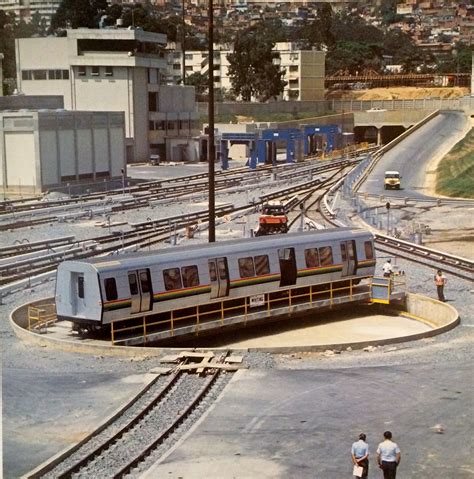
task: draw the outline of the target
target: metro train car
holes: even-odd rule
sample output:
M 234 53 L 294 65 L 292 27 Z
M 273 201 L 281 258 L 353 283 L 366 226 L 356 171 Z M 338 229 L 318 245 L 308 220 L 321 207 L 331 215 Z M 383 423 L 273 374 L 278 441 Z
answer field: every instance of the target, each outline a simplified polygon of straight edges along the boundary
M 361 229 L 335 228 L 329 230 L 311 231 L 242 239 L 221 242 L 176 246 L 143 253 L 135 253 L 117 257 L 104 257 L 78 261 L 65 261 L 58 266 L 56 285 L 56 307 L 58 319 L 73 321 L 74 329 L 83 332 L 96 331 L 112 323 L 150 316 L 158 317 L 178 311 L 196 311 L 198 315 L 218 302 L 222 310 L 228 304 L 262 295 L 268 295 L 296 288 L 302 289 L 344 280 L 352 280 L 355 285 L 360 279 L 374 276 L 376 260 L 372 233 Z

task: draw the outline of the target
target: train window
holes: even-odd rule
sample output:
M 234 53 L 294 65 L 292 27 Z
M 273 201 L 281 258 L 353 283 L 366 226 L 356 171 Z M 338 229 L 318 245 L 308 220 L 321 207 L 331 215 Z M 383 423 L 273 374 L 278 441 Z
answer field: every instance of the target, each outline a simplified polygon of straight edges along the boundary
M 77 281 L 77 285 L 78 297 L 80 298 L 84 298 L 84 277 L 82 276 L 78 276 Z
M 340 248 L 341 246 L 341 252 L 342 262 L 346 262 L 347 260 L 347 254 L 346 245 L 345 243 L 341 243 Z
M 188 287 L 199 286 L 200 282 L 199 281 L 199 277 L 198 270 L 197 266 L 187 266 L 181 268 L 181 271 L 183 282 L 184 287 Z
M 254 257 L 255 269 L 256 275 L 258 276 L 268 274 L 270 273 L 270 269 L 268 255 L 260 255 Z
M 292 257 L 293 252 L 294 254 L 294 249 L 292 248 L 285 248 L 283 249 L 279 249 L 278 252 L 280 261 L 281 260 L 290 260 Z
M 139 274 L 141 287 L 142 293 L 149 293 L 151 288 L 150 287 L 150 282 L 148 270 L 146 271 L 140 271 Z
M 329 246 L 325 246 L 327 247 L 323 247 L 319 248 L 319 252 L 320 262 L 321 266 L 333 265 L 333 261 L 332 248 Z
M 374 257 L 373 245 L 371 241 L 368 241 L 364 242 L 365 253 L 366 259 L 373 259 Z
M 115 278 L 106 278 L 104 281 L 105 291 L 106 295 L 106 299 L 109 301 L 116 300 L 118 297 L 116 283 Z
M 163 270 L 163 275 L 165 287 L 166 290 L 173 290 L 182 288 L 182 284 L 180 272 L 179 268 L 173 268 L 169 269 Z
M 305 250 L 305 257 L 306 265 L 308 268 L 315 267 L 319 266 L 319 256 L 317 248 L 310 248 Z
M 255 276 L 255 271 L 253 259 L 252 257 L 247 257 L 245 258 L 241 258 L 238 260 L 239 266 L 240 277 L 243 278 L 251 277 Z
M 227 263 L 226 258 L 218 258 L 217 261 L 218 268 L 219 274 L 219 279 L 222 280 L 228 280 Z
M 209 271 L 210 279 L 211 281 L 215 281 L 217 280 L 217 276 L 216 267 L 215 261 L 209 261 Z
M 129 273 L 128 275 L 130 291 L 131 295 L 137 295 L 138 293 L 138 285 L 136 275 L 135 273 Z

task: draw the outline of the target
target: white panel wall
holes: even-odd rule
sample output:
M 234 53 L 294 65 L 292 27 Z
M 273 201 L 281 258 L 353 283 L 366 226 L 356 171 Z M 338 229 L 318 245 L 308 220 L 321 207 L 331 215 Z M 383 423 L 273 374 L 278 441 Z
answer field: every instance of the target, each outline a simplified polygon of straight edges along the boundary
M 59 140 L 59 153 L 61 168 L 60 176 L 70 176 L 76 174 L 75 167 L 75 156 L 74 135 L 74 131 L 68 131 L 58 130 Z
M 7 184 L 10 186 L 20 185 L 25 186 L 36 186 L 35 155 L 34 132 L 5 132 L 5 150 L 7 161 Z
M 95 129 L 94 132 L 94 142 L 95 158 L 96 172 L 104 172 L 109 171 L 109 167 L 108 160 L 109 156 L 108 145 L 107 130 L 103 129 Z
M 58 175 L 58 156 L 56 140 L 56 131 L 43 131 L 40 135 L 40 145 L 41 165 L 42 185 L 52 185 L 57 184 L 61 181 Z
M 93 171 L 92 146 L 92 137 L 91 130 L 77 130 L 76 134 L 77 134 L 78 172 L 79 175 L 84 174 L 89 174 Z
M 111 176 L 121 176 L 121 170 L 125 165 L 125 157 L 124 159 L 125 151 L 123 131 L 121 128 L 110 128 L 110 136 L 111 150 L 110 154 L 112 159 L 112 169 Z M 121 159 L 123 161 L 118 161 Z
M 126 137 L 133 137 L 133 111 L 130 110 L 133 100 L 129 95 L 127 69 L 126 67 L 114 67 L 114 76 L 101 78 L 92 76 L 80 77 L 75 77 L 74 82 L 75 102 L 74 109 L 78 110 L 93 111 L 124 111 L 126 124 Z M 88 67 L 88 76 L 90 71 Z M 146 96 L 146 88 L 144 93 Z

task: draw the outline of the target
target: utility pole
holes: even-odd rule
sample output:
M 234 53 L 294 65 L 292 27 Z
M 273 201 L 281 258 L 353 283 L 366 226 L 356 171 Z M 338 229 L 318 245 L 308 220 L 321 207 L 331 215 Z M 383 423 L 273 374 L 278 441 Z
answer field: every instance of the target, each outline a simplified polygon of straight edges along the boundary
M 185 55 L 186 54 L 185 47 L 185 0 L 182 0 L 182 40 L 181 38 L 182 44 L 182 84 L 185 85 L 186 83 L 186 76 Z
M 209 126 L 208 139 L 209 195 L 209 202 L 208 213 L 209 217 L 208 222 L 209 225 L 208 230 L 208 240 L 210 243 L 215 242 L 215 187 L 214 174 L 215 163 L 214 112 L 214 84 L 213 73 L 214 69 L 213 54 L 213 0 L 209 0 L 208 13 L 209 22 L 208 47 L 209 64 L 208 87 L 208 114 Z

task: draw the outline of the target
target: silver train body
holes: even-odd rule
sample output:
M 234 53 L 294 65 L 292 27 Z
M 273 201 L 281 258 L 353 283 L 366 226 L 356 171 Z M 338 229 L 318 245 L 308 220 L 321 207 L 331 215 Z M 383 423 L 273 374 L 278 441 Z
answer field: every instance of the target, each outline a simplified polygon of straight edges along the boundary
M 221 242 L 170 247 L 157 251 L 79 261 L 66 261 L 60 264 L 57 271 L 56 304 L 58 318 L 72 321 L 77 329 L 98 329 L 113 322 L 208 304 L 234 298 L 241 298 L 287 290 L 291 288 L 323 284 L 346 279 L 373 276 L 375 269 L 375 255 L 372 233 L 363 230 L 347 228 L 267 236 Z

